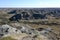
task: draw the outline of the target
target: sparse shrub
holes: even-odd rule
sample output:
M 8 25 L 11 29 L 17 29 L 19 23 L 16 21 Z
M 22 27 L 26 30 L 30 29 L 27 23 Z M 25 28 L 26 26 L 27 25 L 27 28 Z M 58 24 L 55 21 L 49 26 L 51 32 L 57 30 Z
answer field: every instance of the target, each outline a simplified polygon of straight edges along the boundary
M 5 37 L 1 39 L 0 40 L 17 40 L 10 37 Z

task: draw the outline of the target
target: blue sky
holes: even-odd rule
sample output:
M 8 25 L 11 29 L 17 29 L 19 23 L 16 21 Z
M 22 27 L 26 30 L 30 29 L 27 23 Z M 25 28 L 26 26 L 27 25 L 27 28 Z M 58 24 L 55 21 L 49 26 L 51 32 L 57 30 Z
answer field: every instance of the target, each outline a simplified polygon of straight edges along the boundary
M 0 0 L 0 7 L 60 7 L 60 0 Z

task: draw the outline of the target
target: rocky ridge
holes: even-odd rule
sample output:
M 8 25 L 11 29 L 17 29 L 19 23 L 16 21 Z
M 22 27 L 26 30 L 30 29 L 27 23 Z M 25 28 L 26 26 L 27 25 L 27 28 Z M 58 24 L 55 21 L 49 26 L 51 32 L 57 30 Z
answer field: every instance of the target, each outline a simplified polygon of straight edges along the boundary
M 57 36 L 56 38 L 56 34 L 54 34 L 54 31 L 53 33 L 51 28 L 45 28 L 47 29 L 42 28 L 34 29 L 30 27 L 29 26 L 29 25 L 25 27 L 26 26 L 24 26 L 17 28 L 12 27 L 6 24 L 7 25 L 4 25 L 0 26 L 0 38 L 10 36 L 18 40 L 58 40 Z

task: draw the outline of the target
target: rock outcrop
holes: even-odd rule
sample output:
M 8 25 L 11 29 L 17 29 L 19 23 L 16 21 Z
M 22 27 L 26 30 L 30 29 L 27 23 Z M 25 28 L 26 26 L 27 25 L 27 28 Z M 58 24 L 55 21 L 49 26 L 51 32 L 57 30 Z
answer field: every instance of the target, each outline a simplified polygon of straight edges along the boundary
M 30 25 L 24 26 L 20 26 L 22 27 L 16 28 L 12 27 L 6 24 L 7 25 L 4 25 L 0 26 L 0 37 L 5 37 L 10 36 L 18 40 L 58 40 L 55 33 L 51 31 L 53 30 L 50 28 L 45 28 L 47 29 L 42 28 L 34 29 L 29 26 Z

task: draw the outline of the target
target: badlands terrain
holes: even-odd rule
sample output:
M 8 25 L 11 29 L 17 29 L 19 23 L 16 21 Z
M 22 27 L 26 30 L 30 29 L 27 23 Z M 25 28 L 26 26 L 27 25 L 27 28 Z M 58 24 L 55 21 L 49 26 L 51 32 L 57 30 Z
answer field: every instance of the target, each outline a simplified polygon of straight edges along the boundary
M 0 8 L 0 40 L 60 40 L 60 8 Z

